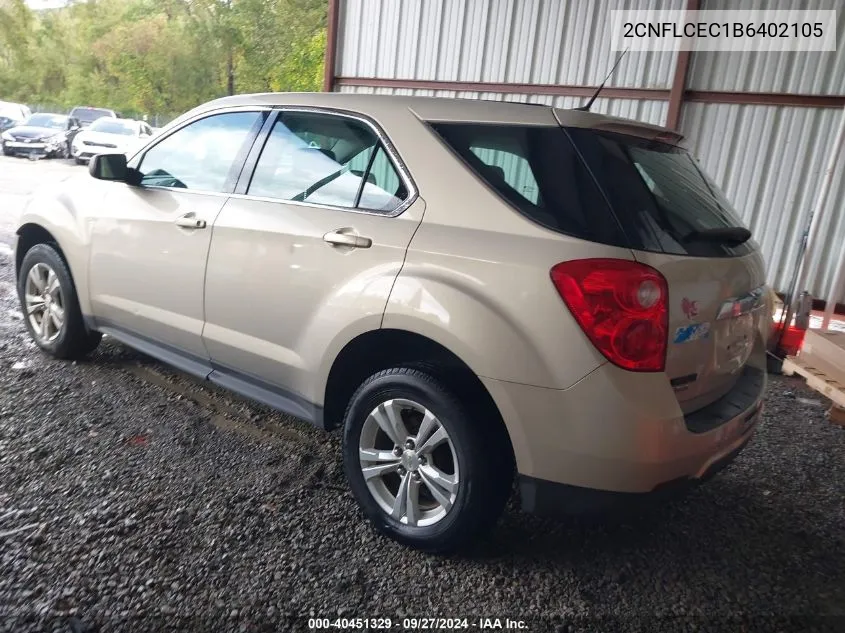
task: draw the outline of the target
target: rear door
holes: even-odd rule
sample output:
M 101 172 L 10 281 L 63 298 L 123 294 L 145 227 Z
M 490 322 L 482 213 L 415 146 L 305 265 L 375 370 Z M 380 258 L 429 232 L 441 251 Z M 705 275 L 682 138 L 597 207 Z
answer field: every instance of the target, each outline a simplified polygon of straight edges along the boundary
M 228 200 L 214 224 L 206 274 L 204 343 L 219 374 L 315 402 L 323 395 L 311 393 L 314 373 L 338 340 L 346 342 L 359 333 L 380 327 L 387 297 L 404 260 L 406 249 L 422 218 L 423 202 L 417 198 L 411 180 L 399 167 L 388 141 L 373 124 L 355 117 L 326 112 L 282 110 L 261 149 L 259 140 L 247 163 L 236 193 Z
M 710 403 L 725 394 L 735 383 L 756 347 L 761 351 L 770 316 L 766 311 L 764 262 L 755 243 L 724 235 L 741 224 L 725 197 L 684 149 L 651 139 L 588 129 L 568 128 L 569 133 L 606 193 L 637 260 L 658 269 L 668 282 L 670 308 L 666 370 L 683 409 L 688 412 Z

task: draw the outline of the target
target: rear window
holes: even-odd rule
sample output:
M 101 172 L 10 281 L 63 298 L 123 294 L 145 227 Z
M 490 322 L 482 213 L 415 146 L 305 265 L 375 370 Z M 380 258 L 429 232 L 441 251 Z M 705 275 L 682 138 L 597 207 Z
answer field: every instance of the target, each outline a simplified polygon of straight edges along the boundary
M 696 231 L 742 226 L 731 205 L 715 184 L 706 176 L 686 150 L 664 143 L 637 137 L 582 128 L 566 128 L 568 132 L 607 197 L 633 249 L 706 257 L 738 256 L 751 252 L 752 242 L 732 246 L 719 242 L 690 239 Z
M 510 126 L 468 123 L 431 123 L 432 127 L 452 150 L 482 179 L 520 213 L 544 227 L 578 238 L 614 245 L 627 246 L 625 236 L 592 177 L 563 129 L 559 127 L 514 125 Z
M 638 137 L 583 128 L 465 123 L 431 123 L 432 127 L 449 146 L 476 174 L 524 216 L 550 229 L 583 239 L 645 251 L 705 257 L 742 256 L 753 249 L 753 242 L 733 245 L 693 237 L 698 231 L 743 226 L 727 199 L 686 150 L 672 145 Z

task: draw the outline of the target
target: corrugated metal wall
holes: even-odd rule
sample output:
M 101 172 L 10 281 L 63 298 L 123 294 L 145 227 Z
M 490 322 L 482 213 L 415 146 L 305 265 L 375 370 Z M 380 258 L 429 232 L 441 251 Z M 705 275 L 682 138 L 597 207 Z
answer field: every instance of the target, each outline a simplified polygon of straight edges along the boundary
M 606 44 L 610 37 L 609 9 L 620 7 L 617 0 L 578 1 L 548 0 L 342 0 L 341 5 L 337 73 L 345 77 L 556 84 L 575 85 L 598 85 L 617 57 Z M 608 85 L 645 88 L 669 88 L 673 76 L 675 55 L 667 53 L 642 53 L 624 58 Z M 684 8 L 686 0 L 662 0 L 658 2 L 636 1 L 628 3 L 632 8 Z
M 843 49 L 841 35 L 845 30 L 845 2 L 841 0 L 741 0 L 702 0 L 702 9 L 725 10 L 738 8 L 749 9 L 785 10 L 799 8 L 826 10 L 837 10 L 837 31 L 840 35 L 838 52 L 786 53 L 762 53 L 758 52 L 736 53 L 702 52 L 692 55 L 691 66 L 687 81 L 687 89 L 741 92 L 777 92 L 801 94 L 817 94 L 838 95 L 845 94 L 845 53 Z
M 616 56 L 609 49 L 609 10 L 624 6 L 615 0 L 590 2 L 558 0 L 341 0 L 337 71 L 341 77 L 536 84 L 599 85 Z M 722 187 L 760 243 L 768 262 L 770 282 L 779 290 L 787 289 L 801 238 L 815 200 L 840 111 L 826 108 L 684 103 L 680 127 L 703 166 Z M 845 45 L 830 53 L 693 53 L 687 79 L 687 89 L 738 92 L 787 92 L 799 94 L 845 95 Z M 810 255 L 809 291 L 826 298 L 836 267 L 845 265 L 839 258 L 839 248 L 845 238 L 845 159 L 841 161 L 829 202 L 829 225 L 823 227 L 824 247 Z M 670 89 L 677 56 L 668 53 L 639 53 L 626 56 L 607 86 Z M 582 98 L 482 92 L 341 86 L 341 91 L 526 101 L 570 108 L 584 103 Z M 658 124 L 666 123 L 668 101 L 599 98 L 592 110 Z M 684 9 L 687 0 L 636 1 L 623 3 L 629 9 Z M 786 9 L 803 6 L 801 0 L 745 0 L 740 8 Z M 845 0 L 814 0 L 812 8 L 838 9 L 839 33 L 845 32 Z M 735 0 L 702 0 L 702 9 L 739 8 Z M 845 302 L 845 289 L 841 289 L 840 301 Z
M 805 229 L 818 192 L 820 177 L 826 166 L 834 132 L 842 113 L 837 109 L 723 104 L 688 103 L 682 114 L 681 129 L 705 169 L 723 189 L 759 242 L 767 260 L 769 281 L 778 289 L 786 289 L 792 276 L 802 233 Z M 843 159 L 829 199 L 828 225 L 822 227 L 823 247 L 810 254 L 809 290 L 816 296 L 826 298 L 836 267 L 840 266 L 839 249 L 845 238 L 845 180 L 841 175 L 845 168 Z

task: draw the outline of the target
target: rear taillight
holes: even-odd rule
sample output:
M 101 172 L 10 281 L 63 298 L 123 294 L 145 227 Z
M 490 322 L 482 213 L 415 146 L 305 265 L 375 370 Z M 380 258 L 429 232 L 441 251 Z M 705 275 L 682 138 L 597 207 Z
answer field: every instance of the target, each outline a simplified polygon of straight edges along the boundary
M 668 316 L 668 291 L 665 278 L 655 269 L 635 262 L 615 259 L 586 259 L 559 263 L 551 269 L 551 278 L 557 290 L 580 326 L 597 349 L 610 361 L 618 366 L 631 371 L 655 372 L 664 370 L 667 344 Z

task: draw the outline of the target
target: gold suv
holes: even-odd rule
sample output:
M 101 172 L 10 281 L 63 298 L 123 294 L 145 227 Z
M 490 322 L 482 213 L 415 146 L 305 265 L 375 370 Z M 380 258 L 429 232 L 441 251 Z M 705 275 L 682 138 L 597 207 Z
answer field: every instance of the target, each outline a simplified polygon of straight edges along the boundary
M 103 154 L 92 159 L 89 171 L 30 201 L 19 225 L 16 258 L 20 297 L 29 331 L 40 348 L 56 358 L 74 358 L 95 349 L 103 333 L 186 371 L 327 429 L 343 428 L 343 460 L 351 489 L 367 516 L 379 530 L 406 544 L 432 551 L 456 549 L 489 528 L 501 513 L 516 473 L 525 510 L 543 513 L 594 510 L 699 482 L 729 462 L 749 440 L 758 419 L 766 380 L 764 349 L 770 318 L 763 259 L 723 195 L 668 129 L 585 112 L 514 103 L 338 94 L 263 94 L 223 98 L 198 107 L 172 123 L 132 157 Z

